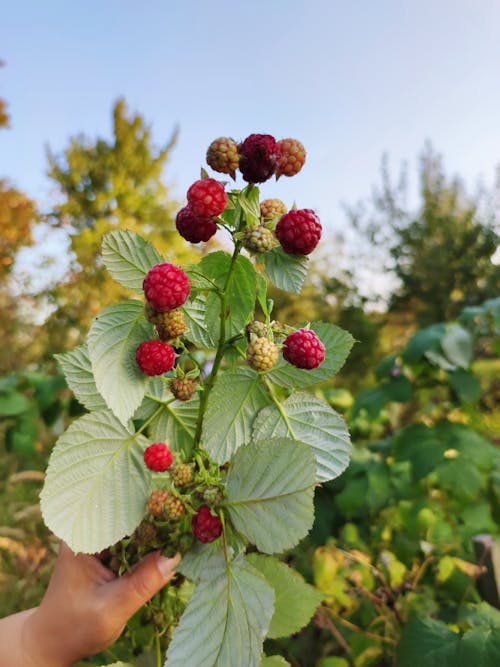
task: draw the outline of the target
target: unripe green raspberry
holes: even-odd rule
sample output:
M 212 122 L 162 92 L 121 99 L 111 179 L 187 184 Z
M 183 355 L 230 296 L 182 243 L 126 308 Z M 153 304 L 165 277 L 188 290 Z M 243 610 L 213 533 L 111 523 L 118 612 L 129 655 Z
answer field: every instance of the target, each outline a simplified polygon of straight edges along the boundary
M 225 137 L 220 137 L 211 143 L 207 151 L 206 157 L 207 163 L 211 168 L 220 173 L 229 174 L 235 178 L 235 172 L 239 165 L 239 158 L 237 144 L 233 139 Z
M 148 320 L 155 324 L 160 340 L 166 342 L 183 335 L 187 330 L 187 328 L 184 313 L 178 309 L 173 310 L 162 313 L 154 313 L 149 315 Z
M 261 226 L 254 228 L 246 228 L 243 233 L 243 246 L 252 253 L 262 253 L 272 249 L 276 245 L 276 241 L 272 231 L 263 226 Z
M 217 487 L 210 487 L 205 489 L 203 493 L 203 499 L 208 505 L 213 506 L 220 504 L 224 499 L 224 495 L 222 491 Z
M 175 398 L 182 401 L 189 401 L 193 396 L 196 391 L 197 385 L 197 380 L 185 377 L 183 378 L 175 378 L 171 380 L 170 385 L 170 389 Z
M 260 205 L 260 210 L 262 218 L 267 219 L 272 219 L 280 217 L 287 212 L 287 208 L 284 202 L 277 198 L 270 198 L 262 201 Z
M 167 492 L 167 496 L 164 507 L 165 507 L 165 513 L 168 518 L 172 520 L 177 520 L 183 517 L 186 513 L 186 509 L 183 502 L 171 492 Z
M 254 337 L 266 337 L 268 332 L 267 325 L 263 322 L 255 320 L 251 322 L 246 326 L 246 331 L 248 342 Z
M 165 503 L 170 493 L 164 489 L 159 489 L 152 492 L 148 498 L 147 507 L 149 513 L 156 518 L 160 518 L 164 517 L 165 511 Z
M 259 372 L 269 370 L 274 367 L 278 359 L 278 348 L 274 342 L 265 337 L 260 337 L 253 340 L 248 344 L 246 352 L 246 358 L 250 367 Z
M 175 486 L 180 487 L 184 486 L 190 483 L 193 479 L 193 470 L 191 465 L 186 463 L 178 463 L 180 464 L 175 464 L 169 468 L 169 474 L 172 481 Z

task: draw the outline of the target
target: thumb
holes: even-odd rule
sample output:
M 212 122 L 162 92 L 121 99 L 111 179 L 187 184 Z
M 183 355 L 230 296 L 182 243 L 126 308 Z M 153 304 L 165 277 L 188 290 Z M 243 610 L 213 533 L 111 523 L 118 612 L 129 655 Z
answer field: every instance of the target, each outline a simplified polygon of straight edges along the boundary
M 181 558 L 179 554 L 172 558 L 166 558 L 158 551 L 148 555 L 132 570 L 108 584 L 108 594 L 114 607 L 120 614 L 125 622 L 147 602 L 157 592 L 171 580 L 175 573 L 175 569 Z

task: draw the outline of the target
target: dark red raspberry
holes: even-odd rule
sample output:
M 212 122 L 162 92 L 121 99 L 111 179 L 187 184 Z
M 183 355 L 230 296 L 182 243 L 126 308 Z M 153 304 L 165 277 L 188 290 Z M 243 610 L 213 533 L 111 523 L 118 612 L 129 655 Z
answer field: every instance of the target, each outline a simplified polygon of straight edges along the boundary
M 184 401 L 189 401 L 193 396 L 196 390 L 197 386 L 197 380 L 185 377 L 183 378 L 175 378 L 171 380 L 170 385 L 170 389 L 172 393 L 177 400 Z
M 222 213 L 227 203 L 227 196 L 223 185 L 217 180 L 210 178 L 206 178 L 194 182 L 188 190 L 187 195 L 188 204 L 192 211 L 198 216 L 216 216 Z
M 164 443 L 156 443 L 148 446 L 144 452 L 144 462 L 149 469 L 155 472 L 165 472 L 173 462 L 173 456 L 168 446 Z
M 156 311 L 163 312 L 177 308 L 183 305 L 188 297 L 190 290 L 189 280 L 186 274 L 178 267 L 170 263 L 163 263 L 155 266 L 148 272 L 143 282 L 143 287 L 146 299 Z
M 287 336 L 283 345 L 283 356 L 285 360 L 296 367 L 309 370 L 317 367 L 324 361 L 325 355 L 325 347 L 314 331 L 307 329 L 300 329 Z
M 193 243 L 206 242 L 216 233 L 217 227 L 212 218 L 208 216 L 200 216 L 195 214 L 188 205 L 179 211 L 176 217 L 176 226 L 177 230 L 182 237 L 189 242 Z
M 220 519 L 216 516 L 212 515 L 210 508 L 206 505 L 201 505 L 196 515 L 195 513 L 192 518 L 192 532 L 199 541 L 203 543 L 210 543 L 219 537 L 222 532 L 222 525 Z
M 291 177 L 299 172 L 305 163 L 306 156 L 306 152 L 302 143 L 297 140 L 288 138 L 277 142 L 280 150 L 281 155 L 276 170 L 276 177 L 283 175 Z
M 292 210 L 281 217 L 276 227 L 275 233 L 284 251 L 289 254 L 298 255 L 308 255 L 315 249 L 321 237 L 322 227 L 317 216 L 313 210 L 309 209 L 302 209 L 300 210 Z
M 239 164 L 239 168 L 245 181 L 253 183 L 260 183 L 266 181 L 274 174 L 280 155 L 279 148 L 275 139 L 271 135 L 257 134 L 253 134 L 248 137 L 238 146 L 238 150 L 240 157 Z
M 225 137 L 220 137 L 212 142 L 207 150 L 206 159 L 208 165 L 213 169 L 218 172 L 231 175 L 234 179 L 235 175 L 235 171 L 238 167 L 239 163 L 239 159 L 237 143 L 233 139 Z
M 175 352 L 170 344 L 157 340 L 149 340 L 141 343 L 136 350 L 135 358 L 138 366 L 142 372 L 149 376 L 161 375 L 171 370 L 174 365 L 175 359 Z

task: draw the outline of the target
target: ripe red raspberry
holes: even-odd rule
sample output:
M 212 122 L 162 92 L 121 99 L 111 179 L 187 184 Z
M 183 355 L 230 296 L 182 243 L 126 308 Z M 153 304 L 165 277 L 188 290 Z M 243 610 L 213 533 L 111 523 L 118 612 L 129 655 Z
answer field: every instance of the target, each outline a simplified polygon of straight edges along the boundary
M 278 178 L 282 175 L 291 177 L 298 173 L 304 165 L 306 157 L 306 152 L 302 143 L 294 139 L 289 138 L 277 141 L 281 154 L 276 170 L 276 177 Z
M 260 203 L 260 211 L 262 218 L 267 219 L 273 219 L 283 215 L 287 212 L 287 208 L 283 201 L 277 198 L 272 198 L 264 200 Z
M 207 164 L 213 169 L 218 172 L 231 175 L 234 179 L 235 175 L 235 171 L 238 167 L 239 163 L 239 159 L 237 143 L 231 138 L 221 137 L 214 140 L 210 145 L 207 151 L 206 158 Z
M 187 195 L 188 205 L 196 216 L 216 216 L 222 213 L 227 203 L 227 195 L 221 182 L 211 178 L 206 178 L 194 182 L 188 190 Z
M 272 231 L 263 226 L 259 226 L 255 228 L 246 228 L 243 233 L 243 238 L 242 242 L 244 247 L 252 253 L 262 253 L 272 249 L 276 244 L 275 238 Z
M 325 347 L 314 331 L 306 329 L 300 329 L 287 336 L 283 345 L 283 355 L 284 359 L 296 367 L 309 370 L 317 367 L 324 361 L 325 355 Z
M 196 515 L 195 513 L 192 518 L 192 532 L 199 541 L 203 543 L 210 543 L 219 537 L 222 532 L 222 524 L 219 517 L 212 515 L 210 508 L 206 505 L 201 505 Z
M 248 345 L 246 351 L 246 358 L 250 367 L 259 372 L 270 370 L 276 364 L 278 357 L 278 349 L 275 343 L 266 337 L 259 337 L 253 339 Z
M 167 492 L 167 497 L 165 501 L 164 507 L 165 513 L 168 518 L 172 520 L 177 520 L 183 517 L 186 513 L 186 509 L 184 504 L 181 499 L 177 497 L 171 492 Z
M 174 485 L 180 487 L 185 486 L 190 483 L 193 479 L 193 470 L 191 465 L 187 463 L 178 463 L 180 464 L 175 464 L 170 467 L 169 472 L 170 477 Z
M 217 225 L 210 216 L 200 216 L 195 214 L 188 205 L 179 211 L 176 217 L 176 228 L 180 235 L 187 241 L 193 243 L 206 242 L 217 232 Z
M 163 263 L 155 266 L 148 272 L 143 282 L 143 287 L 146 299 L 156 311 L 163 312 L 177 308 L 183 305 L 188 297 L 190 290 L 189 280 L 186 274 L 178 267 L 170 263 Z
M 161 375 L 171 370 L 174 365 L 175 359 L 175 352 L 170 344 L 158 340 L 150 340 L 142 342 L 137 348 L 135 355 L 136 362 L 141 371 L 149 376 L 154 376 Z
M 169 494 L 167 490 L 163 489 L 159 489 L 152 492 L 148 498 L 147 507 L 149 514 L 156 518 L 164 518 L 164 506 Z
M 168 446 L 164 443 L 156 443 L 148 446 L 144 452 L 144 462 L 149 469 L 155 472 L 165 472 L 173 462 L 173 456 Z
M 245 181 L 253 183 L 260 183 L 266 181 L 274 174 L 280 155 L 279 148 L 275 139 L 271 135 L 257 134 L 251 134 L 238 146 L 238 150 L 240 157 L 239 164 L 239 168 Z
M 309 209 L 302 209 L 300 210 L 292 210 L 281 217 L 276 227 L 275 233 L 284 251 L 289 254 L 298 255 L 308 255 L 315 249 L 321 237 L 322 227 L 317 216 L 313 210 Z
M 193 396 L 196 390 L 197 386 L 197 381 L 190 378 L 185 377 L 183 378 L 175 378 L 171 380 L 170 385 L 170 389 L 175 398 L 181 401 L 189 401 Z

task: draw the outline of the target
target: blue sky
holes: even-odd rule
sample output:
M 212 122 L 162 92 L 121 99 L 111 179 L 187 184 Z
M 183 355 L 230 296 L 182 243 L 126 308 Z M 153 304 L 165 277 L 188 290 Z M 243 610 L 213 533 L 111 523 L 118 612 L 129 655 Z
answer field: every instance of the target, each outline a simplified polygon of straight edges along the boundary
M 263 193 L 317 209 L 327 230 L 343 232 L 347 223 L 340 204 L 367 196 L 377 177 L 381 154 L 386 151 L 395 170 L 404 159 L 413 165 L 427 138 L 444 154 L 449 172 L 459 172 L 472 188 L 479 177 L 492 181 L 494 168 L 500 161 L 500 2 L 494 0 L 255 0 L 248 2 L 185 0 L 89 0 L 71 3 L 61 0 L 5 2 L 0 23 L 0 58 L 7 64 L 0 72 L 0 95 L 8 100 L 13 129 L 0 133 L 0 173 L 46 205 L 51 196 L 46 171 L 45 145 L 60 152 L 73 134 L 109 137 L 111 103 L 123 94 L 132 109 L 141 112 L 151 124 L 156 142 L 166 141 L 175 125 L 180 125 L 180 137 L 164 176 L 180 200 L 199 172 L 207 145 L 220 134 L 240 139 L 255 131 L 299 138 L 308 150 L 307 165 L 297 177 L 266 184 Z

